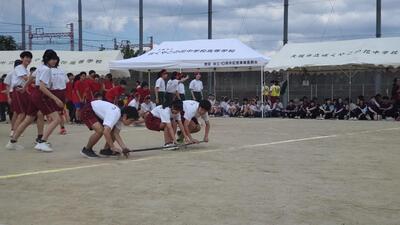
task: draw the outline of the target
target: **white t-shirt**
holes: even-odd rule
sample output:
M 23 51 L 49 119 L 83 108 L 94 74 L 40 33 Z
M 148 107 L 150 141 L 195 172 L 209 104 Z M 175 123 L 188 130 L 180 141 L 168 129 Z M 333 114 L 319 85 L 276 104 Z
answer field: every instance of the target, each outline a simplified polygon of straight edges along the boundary
M 156 106 L 156 104 L 152 102 L 151 102 L 148 104 L 147 105 L 144 101 L 141 105 L 141 110 L 144 112 L 149 112 L 153 110 Z
M 162 123 L 171 123 L 171 119 L 180 120 L 181 120 L 180 114 L 179 114 L 175 116 L 171 113 L 171 109 L 169 107 L 163 108 L 162 109 L 162 105 L 155 107 L 151 112 L 151 114 L 155 117 L 159 118 L 160 119 Z
M 180 80 L 176 80 L 177 79 L 173 80 L 168 80 L 166 88 L 166 92 L 171 93 L 176 93 L 178 89 L 179 81 Z
M 18 66 L 14 68 L 15 73 L 13 74 L 11 82 L 13 87 L 19 86 L 23 87 L 24 86 L 26 82 L 23 78 L 24 76 L 28 76 L 29 73 L 28 72 L 27 68 L 26 68 L 22 65 L 18 65 Z
M 183 83 L 179 83 L 178 86 L 178 90 L 179 94 L 185 94 L 185 87 Z
M 183 116 L 185 120 L 190 120 L 193 118 L 199 118 L 201 117 L 205 122 L 209 121 L 209 118 L 208 113 L 205 114 L 201 116 L 198 112 L 199 104 L 197 101 L 190 100 L 186 100 L 182 102 L 184 103 L 183 104 L 184 116 Z
M 4 80 L 4 83 L 8 85 L 11 93 L 13 89 L 12 82 L 12 77 L 14 76 L 15 72 L 13 69 L 12 72 L 11 70 L 8 74 L 7 72 L 7 75 Z
M 35 85 L 38 86 L 40 86 L 40 82 L 41 80 L 44 84 L 45 82 L 46 87 L 49 88 L 51 87 L 51 78 L 52 76 L 51 69 L 47 66 L 43 64 L 39 66 L 34 73 L 35 78 L 36 77 L 35 81 Z
M 197 80 L 195 79 L 191 81 L 189 87 L 189 89 L 195 92 L 201 92 L 203 89 L 203 84 L 201 80 Z
M 122 124 L 120 120 L 121 116 L 121 112 L 119 108 L 115 105 L 111 103 L 104 101 L 100 100 L 96 100 L 91 102 L 91 105 L 93 110 L 98 117 L 103 120 L 103 126 L 106 126 L 112 129 L 114 128 L 114 125 L 117 129 L 121 130 L 122 126 Z
M 160 79 L 159 77 L 156 81 L 155 87 L 158 88 L 159 88 L 159 92 L 165 92 L 166 90 L 165 83 L 164 79 L 160 77 Z
M 137 109 L 138 109 L 139 103 L 135 100 L 137 99 L 132 99 L 128 104 L 128 106 L 135 107 Z
M 51 90 L 65 90 L 66 88 L 66 83 L 70 82 L 65 72 L 60 68 L 51 68 L 51 75 L 52 73 L 51 80 Z

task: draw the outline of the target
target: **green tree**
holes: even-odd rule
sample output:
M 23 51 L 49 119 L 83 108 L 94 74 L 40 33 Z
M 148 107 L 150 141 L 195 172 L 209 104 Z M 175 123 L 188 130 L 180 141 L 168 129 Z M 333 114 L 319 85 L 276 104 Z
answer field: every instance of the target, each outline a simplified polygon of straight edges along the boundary
M 17 45 L 13 37 L 12 36 L 8 36 L 0 35 L 0 51 L 11 50 L 17 50 Z

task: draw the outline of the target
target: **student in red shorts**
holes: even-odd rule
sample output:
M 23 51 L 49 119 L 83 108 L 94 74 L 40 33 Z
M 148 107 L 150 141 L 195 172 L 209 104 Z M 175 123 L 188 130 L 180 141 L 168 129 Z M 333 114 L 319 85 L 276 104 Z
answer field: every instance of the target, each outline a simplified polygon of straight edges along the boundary
M 94 130 L 94 133 L 91 135 L 87 144 L 80 152 L 80 154 L 88 158 L 97 158 L 98 156 L 93 150 L 93 148 L 104 135 L 106 142 L 106 144 L 104 149 L 100 151 L 100 154 L 106 156 L 119 155 L 123 151 L 120 149 L 128 149 L 120 135 L 120 131 L 122 128 L 122 124 L 128 126 L 138 119 L 138 111 L 133 107 L 125 107 L 120 109 L 115 105 L 105 101 L 99 100 L 95 100 L 82 107 L 82 120 L 90 130 Z M 117 141 L 118 147 L 113 143 Z
M 60 130 L 59 134 L 64 135 L 67 133 L 66 128 L 65 130 L 64 108 L 66 100 L 66 85 L 69 81 L 69 80 L 66 74 L 63 69 L 59 68 L 59 57 L 54 68 L 51 68 L 51 92 L 59 99 L 63 102 L 63 107 L 60 107 L 55 104 L 53 104 L 54 109 L 59 113 L 61 119 L 60 124 Z
M 27 69 L 28 65 L 31 63 L 32 57 L 32 53 L 28 51 L 25 51 L 20 54 L 20 58 L 23 63 L 15 67 L 13 76 L 11 81 L 13 89 L 12 94 L 12 107 L 13 111 L 16 116 L 15 122 L 14 124 L 14 128 L 18 127 L 20 123 L 24 120 L 26 115 L 29 95 L 26 91 L 28 78 L 29 78 L 29 73 Z
M 117 105 L 119 99 L 121 95 L 125 93 L 125 91 L 127 84 L 125 80 L 121 80 L 118 86 L 116 86 L 110 90 L 106 93 L 105 97 L 107 101 L 116 105 Z
M 4 78 L 8 75 L 3 75 L 0 79 L 0 122 L 2 122 L 6 121 L 6 111 L 8 103 L 7 89 L 7 85 L 4 82 Z
M 64 106 L 63 102 L 52 93 L 51 94 L 50 87 L 52 86 L 51 79 L 51 68 L 55 67 L 58 57 L 55 51 L 51 50 L 46 50 L 43 56 L 43 64 L 37 69 L 35 83 L 36 87 L 30 96 L 30 100 L 29 105 L 27 112 L 27 116 L 21 124 L 17 128 L 13 136 L 7 144 L 6 148 L 12 150 L 23 149 L 23 147 L 17 144 L 18 139 L 25 129 L 33 122 L 39 111 L 43 112 L 43 115 L 47 116 L 50 120 L 41 140 L 38 140 L 38 142 L 34 148 L 40 151 L 45 152 L 52 152 L 53 150 L 48 142 L 48 138 L 60 122 L 60 118 L 58 112 L 53 108 L 55 103 L 59 108 Z
M 177 143 L 175 135 L 178 125 L 181 130 L 185 130 L 184 129 L 181 119 L 181 113 L 183 110 L 183 104 L 181 100 L 176 100 L 172 102 L 170 107 L 165 105 L 160 105 L 156 107 L 150 112 L 144 114 L 146 128 L 153 131 L 163 131 L 164 135 L 164 147 L 171 147 L 176 145 Z M 189 140 L 189 137 L 185 136 L 185 140 Z

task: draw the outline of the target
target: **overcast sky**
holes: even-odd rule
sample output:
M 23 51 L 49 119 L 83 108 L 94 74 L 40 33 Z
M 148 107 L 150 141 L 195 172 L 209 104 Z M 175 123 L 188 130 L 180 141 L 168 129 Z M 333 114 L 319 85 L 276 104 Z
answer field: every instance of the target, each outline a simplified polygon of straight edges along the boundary
M 345 39 L 366 38 L 375 36 L 375 8 L 376 0 L 289 0 L 289 42 L 310 42 Z M 283 0 L 214 0 L 213 11 L 213 38 L 237 38 L 262 53 L 270 56 L 282 46 L 283 14 Z M 144 0 L 144 36 L 147 43 L 147 36 L 153 36 L 156 43 L 169 40 L 207 39 L 207 8 L 208 0 Z M 127 40 L 138 43 L 138 0 L 83 0 L 83 33 L 85 50 L 96 50 L 102 43 L 106 47 L 112 48 L 113 44 L 112 40 L 115 36 L 118 41 Z M 66 24 L 73 22 L 77 28 L 77 0 L 26 0 L 26 23 L 38 27 L 44 27 L 46 32 L 67 32 Z M 0 0 L 0 34 L 12 32 L 20 32 L 20 13 L 21 1 Z M 382 0 L 382 36 L 400 36 L 400 0 Z M 43 44 L 46 41 L 36 41 L 35 49 L 51 48 L 58 49 L 69 49 L 68 40 L 54 40 L 54 45 Z M 11 33 L 20 42 L 20 33 Z M 78 37 L 77 29 L 74 36 Z

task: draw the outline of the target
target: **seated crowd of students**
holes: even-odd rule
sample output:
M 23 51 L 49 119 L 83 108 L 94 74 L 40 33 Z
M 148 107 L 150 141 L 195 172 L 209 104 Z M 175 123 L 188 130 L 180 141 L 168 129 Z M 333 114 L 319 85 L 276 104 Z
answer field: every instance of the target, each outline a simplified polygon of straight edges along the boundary
M 391 119 L 400 120 L 400 115 L 399 109 L 393 102 L 391 98 L 378 94 L 366 100 L 364 96 L 358 96 L 357 101 L 352 103 L 348 98 L 342 99 L 343 98 L 330 99 L 328 98 L 321 102 L 316 98 L 310 100 L 306 97 L 299 99 L 290 100 L 285 108 L 279 98 L 272 99 L 268 97 L 262 105 L 258 97 L 252 98 L 244 98 L 241 103 L 238 99 L 230 99 L 227 97 L 222 97 L 221 101 L 217 101 L 214 95 L 209 95 L 208 98 L 212 105 L 210 115 L 214 116 L 229 117 L 261 117 L 263 113 L 265 117 L 278 117 L 285 118 L 308 119 L 327 119 L 350 120 L 374 120 Z

